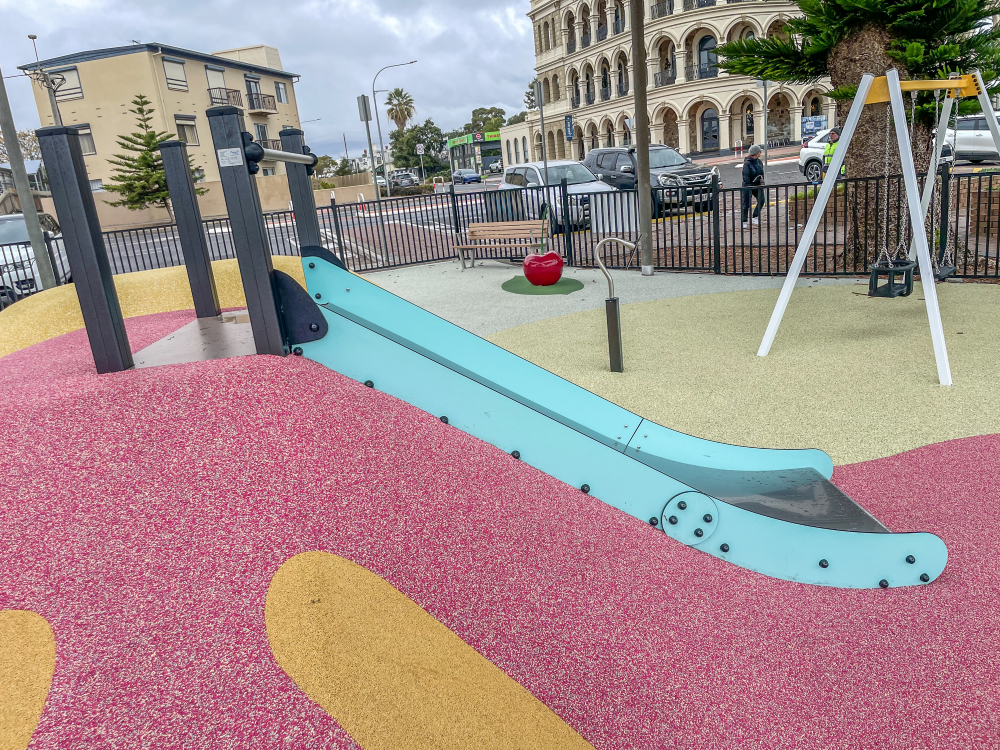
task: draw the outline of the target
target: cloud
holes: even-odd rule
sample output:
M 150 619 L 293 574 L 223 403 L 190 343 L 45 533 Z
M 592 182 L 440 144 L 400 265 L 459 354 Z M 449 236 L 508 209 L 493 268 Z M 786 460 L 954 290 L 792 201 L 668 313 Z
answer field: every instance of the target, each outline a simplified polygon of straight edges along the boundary
M 277 3 L 263 0 L 174 0 L 170 3 L 153 3 L 148 0 L 0 0 L 5 42 L 0 51 L 0 63 L 6 76 L 17 73 L 16 66 L 34 59 L 28 33 L 38 34 L 42 59 L 86 50 L 126 45 L 133 40 L 162 43 L 204 52 L 263 43 L 279 48 L 285 69 L 303 76 L 296 86 L 301 120 L 323 119 L 303 126 L 314 151 L 340 155 L 345 133 L 352 155 L 365 147 L 364 127 L 357 116 L 356 96 L 371 92 L 373 75 L 383 66 L 416 59 L 416 65 L 384 71 L 377 80 L 380 90 L 401 86 L 415 98 L 418 119 L 432 118 L 445 131 L 463 126 L 476 106 L 501 106 L 511 115 L 521 110 L 523 92 L 533 76 L 534 56 L 531 25 L 526 16 L 531 0 L 307 0 Z M 7 86 L 17 122 L 22 127 L 36 127 L 39 121 L 29 83 L 24 80 L 8 79 Z M 384 113 L 384 94 L 379 94 L 384 137 L 389 138 Z

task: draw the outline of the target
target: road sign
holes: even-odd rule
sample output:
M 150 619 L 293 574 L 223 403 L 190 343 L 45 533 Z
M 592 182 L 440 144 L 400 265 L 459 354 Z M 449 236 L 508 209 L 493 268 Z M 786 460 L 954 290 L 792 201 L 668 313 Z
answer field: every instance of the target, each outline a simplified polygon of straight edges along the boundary
M 574 136 L 573 115 L 565 115 L 565 134 L 567 142 L 573 142 Z
M 418 144 L 416 147 L 416 153 L 421 156 L 425 154 L 425 146 L 422 144 Z
M 362 122 L 370 122 L 372 119 L 369 98 L 365 95 L 358 96 L 358 102 L 360 118 Z

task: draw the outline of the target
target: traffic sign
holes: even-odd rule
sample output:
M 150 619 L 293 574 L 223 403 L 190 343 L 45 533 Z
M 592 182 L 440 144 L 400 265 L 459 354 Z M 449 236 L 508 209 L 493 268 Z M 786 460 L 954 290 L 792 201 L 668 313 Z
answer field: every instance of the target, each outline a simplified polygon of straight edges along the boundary
M 418 155 L 424 155 L 425 151 L 425 146 L 422 144 L 417 144 L 416 149 L 417 156 Z

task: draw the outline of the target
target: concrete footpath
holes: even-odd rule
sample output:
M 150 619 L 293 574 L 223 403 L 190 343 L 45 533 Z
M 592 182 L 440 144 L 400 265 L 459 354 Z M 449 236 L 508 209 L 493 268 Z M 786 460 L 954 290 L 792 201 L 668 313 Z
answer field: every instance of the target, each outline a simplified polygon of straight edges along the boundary
M 599 269 L 566 268 L 563 276 L 584 282 L 584 289 L 569 295 L 532 296 L 509 293 L 500 288 L 505 281 L 523 274 L 520 266 L 487 260 L 463 272 L 457 259 L 438 263 L 370 273 L 364 276 L 389 291 L 477 335 L 486 336 L 508 328 L 549 318 L 603 307 L 608 294 L 608 283 Z M 638 271 L 611 271 L 616 293 L 622 304 L 661 299 L 725 292 L 781 288 L 783 277 L 719 276 L 714 274 L 657 272 L 653 277 L 642 277 Z M 851 278 L 800 279 L 798 286 L 820 285 L 867 284 L 867 280 Z

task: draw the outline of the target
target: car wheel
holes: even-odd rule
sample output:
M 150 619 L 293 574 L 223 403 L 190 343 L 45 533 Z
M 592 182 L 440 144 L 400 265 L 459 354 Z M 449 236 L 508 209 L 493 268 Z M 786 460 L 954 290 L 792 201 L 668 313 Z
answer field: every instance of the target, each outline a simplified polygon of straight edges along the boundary
M 985 160 L 981 159 L 968 159 L 969 162 L 975 164 L 979 164 L 983 162 Z
M 811 161 L 807 163 L 804 172 L 804 176 L 808 182 L 817 183 L 822 181 L 822 165 L 816 161 Z

